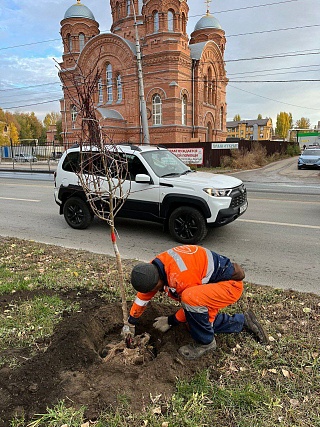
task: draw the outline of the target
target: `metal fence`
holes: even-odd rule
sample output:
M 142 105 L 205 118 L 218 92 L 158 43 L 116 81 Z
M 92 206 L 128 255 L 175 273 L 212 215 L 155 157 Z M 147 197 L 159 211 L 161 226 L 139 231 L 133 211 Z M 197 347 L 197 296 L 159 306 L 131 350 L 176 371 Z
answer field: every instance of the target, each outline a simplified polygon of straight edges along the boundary
M 26 145 L 12 145 L 0 147 L 0 167 L 10 167 L 15 170 L 24 165 L 23 170 L 27 167 L 33 170 L 54 170 L 58 161 L 67 147 L 55 144 L 49 145 L 38 145 L 34 144 Z M 174 148 L 189 149 L 194 148 L 201 149 L 203 153 L 203 161 L 202 166 L 209 167 L 219 167 L 221 164 L 221 157 L 231 155 L 231 149 L 225 148 L 216 148 L 225 145 L 224 142 L 191 142 L 189 143 L 166 143 L 162 145 L 169 149 Z M 275 153 L 283 154 L 287 151 L 287 147 L 294 143 L 285 141 L 268 141 L 270 140 L 256 141 L 240 140 L 232 139 L 232 145 L 236 145 L 236 149 L 246 151 L 251 151 L 258 144 L 265 148 L 267 155 L 271 155 Z

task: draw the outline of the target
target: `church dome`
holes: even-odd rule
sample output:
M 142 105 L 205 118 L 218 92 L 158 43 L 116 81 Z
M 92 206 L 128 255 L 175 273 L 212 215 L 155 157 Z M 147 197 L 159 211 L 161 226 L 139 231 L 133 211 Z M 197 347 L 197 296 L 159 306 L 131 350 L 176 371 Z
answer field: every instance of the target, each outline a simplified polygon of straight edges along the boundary
M 69 9 L 65 12 L 64 19 L 71 18 L 87 18 L 92 20 L 96 20 L 93 14 L 90 9 L 81 3 L 80 0 L 77 0 L 77 3 L 68 8 Z
M 195 31 L 203 29 L 222 29 L 222 28 L 219 22 L 214 16 L 209 13 L 201 18 L 196 24 L 194 30 Z

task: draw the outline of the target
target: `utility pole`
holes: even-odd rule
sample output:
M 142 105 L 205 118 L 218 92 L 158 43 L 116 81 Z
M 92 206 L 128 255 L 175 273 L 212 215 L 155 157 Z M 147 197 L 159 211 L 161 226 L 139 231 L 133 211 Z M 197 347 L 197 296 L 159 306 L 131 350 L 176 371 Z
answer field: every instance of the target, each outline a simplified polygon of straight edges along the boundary
M 139 37 L 138 30 L 138 26 L 136 18 L 135 8 L 134 4 L 134 0 L 131 0 L 132 8 L 133 8 L 134 20 L 135 32 L 136 46 L 137 64 L 138 74 L 139 94 L 140 114 L 141 118 L 142 130 L 143 133 L 142 138 L 142 144 L 148 145 L 150 144 L 150 140 L 148 124 L 147 111 L 145 99 L 144 94 L 144 88 L 143 77 L 142 66 L 141 53 Z

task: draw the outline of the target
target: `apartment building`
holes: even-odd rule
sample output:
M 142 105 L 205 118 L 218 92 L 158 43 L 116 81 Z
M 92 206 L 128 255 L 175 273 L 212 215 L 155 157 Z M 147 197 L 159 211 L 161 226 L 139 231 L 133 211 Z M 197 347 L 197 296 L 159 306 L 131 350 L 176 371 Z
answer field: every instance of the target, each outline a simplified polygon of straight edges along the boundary
M 227 121 L 226 125 L 227 129 L 227 138 L 233 138 L 249 140 L 271 140 L 273 135 L 272 121 L 269 117 L 265 119 L 249 120 L 231 121 Z

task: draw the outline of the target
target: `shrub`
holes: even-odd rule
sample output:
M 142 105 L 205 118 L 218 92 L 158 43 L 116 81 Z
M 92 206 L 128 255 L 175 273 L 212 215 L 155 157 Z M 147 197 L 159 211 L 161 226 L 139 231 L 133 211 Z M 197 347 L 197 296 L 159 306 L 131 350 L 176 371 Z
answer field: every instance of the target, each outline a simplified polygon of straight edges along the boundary
M 253 143 L 252 148 L 249 152 L 247 149 L 237 150 L 231 150 L 231 156 L 222 156 L 220 161 L 223 168 L 244 169 L 250 169 L 263 166 L 268 163 L 267 150 L 258 143 Z
M 301 151 L 299 144 L 293 143 L 295 144 L 292 144 L 288 145 L 286 150 L 286 154 L 292 157 L 298 155 L 300 155 Z

